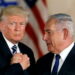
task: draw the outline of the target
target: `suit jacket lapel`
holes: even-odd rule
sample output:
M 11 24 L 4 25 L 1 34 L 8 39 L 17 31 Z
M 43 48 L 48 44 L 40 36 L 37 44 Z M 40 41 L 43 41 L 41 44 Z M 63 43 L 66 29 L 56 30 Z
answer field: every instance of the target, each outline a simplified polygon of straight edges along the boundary
M 59 75 L 62 75 L 60 74 L 64 75 L 65 72 L 66 73 L 67 72 L 69 68 L 72 68 L 72 66 L 70 67 L 70 65 L 75 62 L 74 58 L 75 60 L 75 44 L 74 46 L 65 60 L 59 72 Z M 64 72 L 64 73 L 63 73 L 63 72 Z
M 51 74 L 51 65 L 52 65 L 52 61 L 53 61 L 54 54 L 50 52 L 49 54 L 47 54 L 46 58 L 44 60 L 43 62 L 44 62 L 45 71 L 44 72 L 45 75 L 50 75 Z M 45 62 L 44 61 L 45 61 Z M 46 72 L 45 71 L 46 71 Z
M 8 46 L 4 38 L 3 37 L 2 33 L 0 31 L 0 49 L 3 49 L 1 51 L 4 55 L 7 59 L 8 58 L 12 56 L 12 55 Z

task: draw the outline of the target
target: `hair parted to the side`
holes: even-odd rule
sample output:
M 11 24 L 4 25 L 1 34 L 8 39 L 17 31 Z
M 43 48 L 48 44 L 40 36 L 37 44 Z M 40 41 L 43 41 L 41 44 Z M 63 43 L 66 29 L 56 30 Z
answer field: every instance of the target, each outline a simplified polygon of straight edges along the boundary
M 5 17 L 15 15 L 22 16 L 28 19 L 29 13 L 26 11 L 28 10 L 26 10 L 20 6 L 14 5 L 10 5 L 12 6 L 8 6 L 2 9 L 0 16 L 0 20 L 3 20 Z
M 47 21 L 48 22 L 52 19 L 56 19 L 57 20 L 56 23 L 56 28 L 61 30 L 65 28 L 69 31 L 72 36 L 74 36 L 74 24 L 72 19 L 70 15 L 63 13 L 57 13 L 59 14 L 50 15 Z

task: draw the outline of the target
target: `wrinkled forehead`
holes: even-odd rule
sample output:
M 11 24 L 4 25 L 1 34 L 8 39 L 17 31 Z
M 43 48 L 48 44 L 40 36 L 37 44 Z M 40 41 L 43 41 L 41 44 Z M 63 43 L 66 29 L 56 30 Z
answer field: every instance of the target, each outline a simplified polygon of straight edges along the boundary
M 20 15 L 12 15 L 10 16 L 9 14 L 8 16 L 4 16 L 2 19 L 2 22 L 19 22 L 17 23 L 22 22 L 24 22 L 26 25 L 28 22 L 28 18 L 24 16 Z

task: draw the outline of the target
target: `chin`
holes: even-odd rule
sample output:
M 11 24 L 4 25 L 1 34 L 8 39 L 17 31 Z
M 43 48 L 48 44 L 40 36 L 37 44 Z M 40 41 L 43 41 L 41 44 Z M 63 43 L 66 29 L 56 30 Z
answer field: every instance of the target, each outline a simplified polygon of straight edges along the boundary
M 17 41 L 20 40 L 18 41 L 22 40 L 22 37 L 17 37 L 13 39 Z
M 23 39 L 16 39 L 18 40 L 14 40 L 18 42 L 22 40 Z
M 54 52 L 53 48 L 48 48 L 48 52 L 49 51 L 53 53 Z
M 15 39 L 14 41 L 18 43 L 19 41 L 20 43 L 21 39 Z

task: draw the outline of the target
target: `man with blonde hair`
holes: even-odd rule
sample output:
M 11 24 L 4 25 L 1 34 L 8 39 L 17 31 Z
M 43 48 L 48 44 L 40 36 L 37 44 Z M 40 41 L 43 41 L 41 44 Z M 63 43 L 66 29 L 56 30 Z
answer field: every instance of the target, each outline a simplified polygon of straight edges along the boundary
M 5 8 L 4 8 L 1 13 L 0 18 L 1 31 L 0 34 L 0 75 L 29 75 L 27 74 L 31 73 L 32 66 L 35 64 L 35 61 L 33 53 L 31 49 L 22 43 L 20 42 L 23 38 L 25 34 L 25 31 L 28 20 L 28 12 L 26 10 L 19 6 L 9 6 Z

